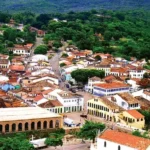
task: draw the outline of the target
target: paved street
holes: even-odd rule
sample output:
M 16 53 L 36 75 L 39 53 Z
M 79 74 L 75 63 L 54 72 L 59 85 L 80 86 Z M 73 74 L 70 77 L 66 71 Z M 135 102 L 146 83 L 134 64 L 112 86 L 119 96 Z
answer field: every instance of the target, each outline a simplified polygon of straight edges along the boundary
M 77 144 L 75 145 L 69 145 L 61 147 L 57 147 L 56 149 L 53 147 L 51 147 L 43 149 L 44 150 L 88 150 L 91 148 L 88 148 L 90 144 Z

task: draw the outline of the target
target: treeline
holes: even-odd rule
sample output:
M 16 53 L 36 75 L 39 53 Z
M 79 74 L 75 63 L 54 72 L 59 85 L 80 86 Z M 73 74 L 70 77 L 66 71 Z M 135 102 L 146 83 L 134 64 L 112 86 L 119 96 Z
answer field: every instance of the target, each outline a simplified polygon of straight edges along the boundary
M 100 11 L 93 10 L 86 12 L 71 12 L 64 14 L 56 13 L 58 14 L 44 14 L 36 15 L 32 13 L 23 13 L 10 15 L 8 14 L 0 14 L 0 22 L 8 22 L 11 17 L 17 22 L 23 23 L 27 25 L 28 24 L 43 30 L 48 31 L 44 39 L 44 42 L 47 43 L 50 41 L 55 41 L 56 44 L 59 45 L 61 40 L 68 41 L 69 44 L 73 44 L 77 46 L 80 50 L 87 49 L 91 49 L 94 53 L 99 52 L 110 53 L 117 56 L 122 56 L 128 59 L 132 56 L 139 58 L 145 58 L 149 59 L 150 55 L 149 51 L 150 47 L 149 41 L 150 37 L 150 12 L 148 11 L 137 10 L 133 11 L 122 11 L 124 12 L 116 11 L 108 11 L 104 10 Z M 58 18 L 58 22 L 53 20 L 54 18 Z

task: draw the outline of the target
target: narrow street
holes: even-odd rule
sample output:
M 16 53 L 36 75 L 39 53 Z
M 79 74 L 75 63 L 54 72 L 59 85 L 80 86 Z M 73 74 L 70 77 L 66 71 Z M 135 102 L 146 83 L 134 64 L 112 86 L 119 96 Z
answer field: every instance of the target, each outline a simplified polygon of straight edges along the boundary
M 52 147 L 46 148 L 42 150 L 89 150 L 89 148 L 90 144 L 88 143 L 84 143 L 86 144 L 82 144 L 70 145 L 65 145 L 61 147 L 56 147 L 57 148 L 55 149 L 55 147 Z

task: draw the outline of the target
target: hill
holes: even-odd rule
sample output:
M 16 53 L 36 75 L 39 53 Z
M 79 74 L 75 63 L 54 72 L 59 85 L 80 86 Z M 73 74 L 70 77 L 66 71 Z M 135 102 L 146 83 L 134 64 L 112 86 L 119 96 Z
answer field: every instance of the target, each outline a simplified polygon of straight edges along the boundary
M 28 11 L 38 13 L 60 12 L 77 11 L 83 11 L 93 9 L 110 9 L 115 10 L 126 9 L 124 10 L 133 9 L 140 9 L 138 8 L 146 9 L 150 9 L 150 1 L 148 0 L 16 0 L 3 0 L 2 2 L 1 0 L 0 10 L 4 12 L 9 12 L 11 13 Z

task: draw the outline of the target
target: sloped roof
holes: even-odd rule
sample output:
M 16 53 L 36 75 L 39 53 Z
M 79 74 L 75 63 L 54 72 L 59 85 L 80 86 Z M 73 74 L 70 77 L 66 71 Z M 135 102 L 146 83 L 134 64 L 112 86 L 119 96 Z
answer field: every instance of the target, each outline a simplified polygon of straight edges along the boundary
M 110 141 L 116 143 L 130 147 L 135 148 L 139 150 L 145 150 L 149 147 L 147 146 L 150 146 L 150 140 L 148 139 L 143 138 L 139 137 L 129 134 L 125 133 L 112 130 L 106 130 L 99 138 Z

